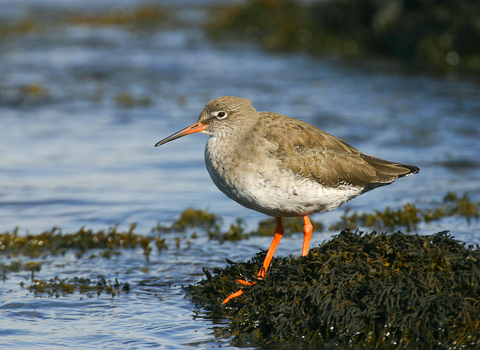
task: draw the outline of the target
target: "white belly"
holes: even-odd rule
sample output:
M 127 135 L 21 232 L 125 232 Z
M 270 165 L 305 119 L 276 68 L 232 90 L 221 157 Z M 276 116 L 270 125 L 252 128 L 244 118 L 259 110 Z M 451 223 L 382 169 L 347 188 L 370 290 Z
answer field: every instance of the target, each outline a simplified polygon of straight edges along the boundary
M 307 215 L 317 212 L 331 211 L 360 194 L 362 189 L 358 187 L 341 186 L 334 188 L 329 188 L 309 179 L 295 175 L 291 170 L 281 169 L 278 162 L 273 159 L 254 159 L 250 162 L 235 161 L 221 157 L 210 151 L 208 145 L 205 152 L 205 158 L 207 169 L 213 181 L 219 189 L 229 197 L 245 207 L 258 211 L 270 216 L 279 217 L 287 217 Z

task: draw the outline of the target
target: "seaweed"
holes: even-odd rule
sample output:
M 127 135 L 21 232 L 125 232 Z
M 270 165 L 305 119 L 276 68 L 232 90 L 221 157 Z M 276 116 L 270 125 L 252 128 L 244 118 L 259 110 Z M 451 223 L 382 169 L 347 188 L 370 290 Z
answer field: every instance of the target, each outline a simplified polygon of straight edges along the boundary
M 117 106 L 121 107 L 126 108 L 145 107 L 151 104 L 151 99 L 148 97 L 136 97 L 131 94 L 128 92 L 120 92 L 122 93 L 117 94 L 114 99 Z
M 78 291 L 81 295 L 85 293 L 89 296 L 97 295 L 98 296 L 103 293 L 112 294 L 112 297 L 121 293 L 130 291 L 130 287 L 129 283 L 119 283 L 116 278 L 114 284 L 110 281 L 106 281 L 104 277 L 100 275 L 96 276 L 97 280 L 96 283 L 93 279 L 81 277 L 66 278 L 61 279 L 57 276 L 48 280 L 35 278 L 35 272 L 40 271 L 44 262 L 28 262 L 24 263 L 20 260 L 15 260 L 9 264 L 1 263 L 0 265 L 2 272 L 1 278 L 5 281 L 7 278 L 7 272 L 31 271 L 30 284 L 22 281 L 19 285 L 38 296 L 45 294 L 50 297 L 54 296 L 57 297 L 72 294 Z
M 224 269 L 215 269 L 213 275 L 205 271 L 206 279 L 186 288 L 187 294 L 206 313 L 228 317 L 228 326 L 218 328 L 217 335 L 221 337 L 234 336 L 231 343 L 236 346 L 250 346 L 286 348 L 395 349 L 455 349 L 480 347 L 480 246 L 466 246 L 444 231 L 430 236 L 408 235 L 398 232 L 391 234 L 371 232 L 366 234 L 344 230 L 330 241 L 312 249 L 306 257 L 274 258 L 266 278 L 251 286 L 244 287 L 244 295 L 229 302 L 224 309 L 220 301 L 238 289 L 237 277 L 254 279 L 264 257 L 264 252 L 256 255 L 249 262 L 237 264 L 231 263 Z
M 183 211 L 178 219 L 170 225 L 164 225 L 159 222 L 151 231 L 155 236 L 144 235 L 135 233 L 136 223 L 131 224 L 127 231 L 118 231 L 118 224 L 105 230 L 95 232 L 85 227 L 80 228 L 77 232 L 72 234 L 64 233 L 56 226 L 51 229 L 35 235 L 28 233 L 24 236 L 18 234 L 18 228 L 0 234 L 0 254 L 23 255 L 34 257 L 40 257 L 46 254 L 64 254 L 70 250 L 76 251 L 77 256 L 81 257 L 85 252 L 91 249 L 104 249 L 101 256 L 108 258 L 113 254 L 120 254 L 120 249 L 124 248 L 131 249 L 141 247 L 147 260 L 152 250 L 151 243 L 156 247 L 158 252 L 169 248 L 165 238 L 161 235 L 168 233 L 184 233 L 189 229 L 195 229 L 191 234 L 191 239 L 196 239 L 198 235 L 196 229 L 204 230 L 210 239 L 222 241 L 234 241 L 246 239 L 252 236 L 271 236 L 275 226 L 275 219 L 267 218 L 259 222 L 256 228 L 249 232 L 245 230 L 245 223 L 241 218 L 237 218 L 226 230 L 222 230 L 223 219 L 215 214 L 203 209 L 197 209 L 190 207 Z M 456 216 L 465 218 L 468 224 L 480 218 L 479 203 L 470 200 L 467 192 L 461 196 L 448 191 L 441 203 L 433 207 L 420 210 L 413 203 L 408 203 L 402 207 L 397 209 L 386 208 L 382 211 L 376 210 L 372 213 L 352 212 L 347 208 L 339 221 L 327 228 L 331 231 L 338 231 L 344 228 L 356 229 L 362 227 L 392 230 L 402 228 L 410 232 L 416 229 L 421 222 L 429 223 L 447 217 Z M 294 233 L 302 232 L 303 228 L 302 217 L 283 218 L 284 235 L 288 236 Z M 320 232 L 326 229 L 321 222 L 312 221 L 315 231 Z M 180 237 L 174 237 L 177 249 L 180 245 Z M 189 239 L 187 245 L 192 243 Z
M 294 233 L 303 232 L 303 219 L 300 217 L 294 217 L 290 218 L 288 217 L 286 218 L 282 218 L 282 220 L 284 231 L 284 236 L 288 236 Z M 269 217 L 264 220 L 260 221 L 257 228 L 249 233 L 250 236 L 272 236 L 275 226 L 275 219 Z M 311 221 L 313 228 L 314 232 L 322 232 L 324 229 L 324 225 L 320 222 L 315 221 Z
M 169 226 L 165 226 L 160 223 L 157 223 L 157 226 L 152 228 L 151 232 L 185 232 L 187 228 L 201 228 L 211 232 L 219 231 L 220 227 L 222 223 L 222 219 L 216 215 L 205 210 L 197 209 L 190 207 L 183 211 L 179 218 L 173 224 Z
M 72 15 L 63 17 L 63 21 L 70 24 L 81 25 L 93 25 L 97 26 L 116 25 L 146 29 L 155 29 L 166 22 L 168 18 L 168 14 L 166 10 L 160 6 L 148 4 L 141 4 L 133 9 L 128 9 L 121 6 L 113 6 L 108 13 L 102 12 L 95 12 Z
M 470 200 L 467 193 L 460 197 L 456 193 L 448 192 L 444 197 L 443 202 L 438 207 L 421 210 L 416 208 L 415 204 L 409 203 L 396 210 L 390 209 L 388 206 L 382 211 L 375 210 L 374 213 L 363 213 L 361 214 L 356 211 L 349 215 L 350 210 L 347 208 L 339 221 L 328 228 L 332 231 L 339 230 L 347 227 L 352 229 L 362 227 L 393 230 L 396 228 L 405 228 L 407 232 L 411 232 L 417 228 L 419 223 L 424 222 L 428 223 L 439 220 L 446 217 L 457 216 L 466 218 L 468 225 L 473 219 L 478 220 L 480 217 L 479 203 Z
M 360 213 L 356 210 L 352 213 L 347 207 L 339 221 L 329 226 L 327 230 L 338 231 L 345 228 L 356 229 L 362 227 L 383 230 L 405 229 L 409 233 L 418 228 L 418 224 L 423 222 L 428 223 L 447 217 L 456 216 L 465 218 L 468 224 L 480 218 L 479 203 L 471 200 L 466 192 L 461 196 L 449 191 L 444 197 L 443 202 L 431 208 L 425 209 L 418 209 L 414 203 L 407 203 L 403 207 L 394 209 L 387 206 L 384 210 L 375 210 L 371 213 Z M 252 236 L 270 236 L 274 233 L 275 221 L 272 217 L 268 217 L 258 223 L 256 228 L 249 232 L 245 231 L 244 222 L 241 218 L 237 218 L 227 231 L 220 229 L 224 220 L 208 210 L 196 209 L 191 207 L 186 209 L 174 223 L 168 226 L 158 223 L 156 227 L 152 228 L 152 232 L 184 232 L 189 228 L 205 229 L 210 239 L 222 241 L 234 241 L 246 239 Z M 282 218 L 284 229 L 284 236 L 288 236 L 294 233 L 303 232 L 303 221 L 301 217 Z M 323 223 L 316 221 L 312 221 L 315 232 L 321 232 L 325 230 Z M 196 231 L 192 233 L 192 238 L 198 237 Z
M 27 18 L 13 22 L 9 22 L 3 21 L 0 24 L 0 41 L 10 36 L 16 36 L 23 35 L 43 29 L 41 24 L 36 19 L 30 18 Z
M 96 282 L 89 278 L 82 278 L 76 277 L 68 279 L 61 279 L 57 277 L 48 280 L 32 279 L 32 284 L 26 287 L 28 291 L 33 293 L 37 296 L 45 294 L 51 297 L 55 297 L 64 296 L 68 294 L 72 294 L 78 291 L 81 294 L 85 294 L 90 297 L 99 296 L 103 293 L 109 294 L 113 297 L 123 292 L 130 292 L 130 285 L 127 283 L 121 283 L 115 278 L 115 282 L 107 281 L 103 276 L 99 275 Z M 23 282 L 21 287 L 25 287 Z
M 57 227 L 48 230 L 36 235 L 28 233 L 24 236 L 18 235 L 18 227 L 11 232 L 5 232 L 0 235 L 0 254 L 17 255 L 23 255 L 36 258 L 50 254 L 54 255 L 63 254 L 70 250 L 74 250 L 79 258 L 87 251 L 93 249 L 105 249 L 105 251 L 101 254 L 108 258 L 113 254 L 118 254 L 117 249 L 122 248 L 133 249 L 139 247 L 144 248 L 144 254 L 147 259 L 151 249 L 149 245 L 153 238 L 146 236 L 133 233 L 137 224 L 132 223 L 128 231 L 118 231 L 118 224 L 106 230 L 102 230 L 95 232 L 85 227 L 80 228 L 77 232 L 72 234 L 64 233 Z
M 212 213 L 207 210 L 197 209 L 191 207 L 186 209 L 174 223 L 169 226 L 162 225 L 158 222 L 156 227 L 152 228 L 152 232 L 184 232 L 188 228 L 198 228 L 206 230 L 210 239 L 222 241 L 236 241 L 249 238 L 251 236 L 272 236 L 275 226 L 275 220 L 269 217 L 259 222 L 256 229 L 249 232 L 245 232 L 244 223 L 243 219 L 238 218 L 232 223 L 227 231 L 223 231 L 221 227 L 223 219 Z M 303 228 L 303 221 L 301 217 L 295 217 L 293 218 L 283 218 L 284 235 L 288 236 L 294 233 L 302 232 Z M 315 231 L 320 232 L 324 230 L 324 225 L 320 222 L 312 222 Z M 192 238 L 196 238 L 196 231 L 192 234 Z
M 349 58 L 366 58 L 385 57 L 405 63 L 409 66 L 428 71 L 452 73 L 459 72 L 480 73 L 480 33 L 477 28 L 480 6 L 474 1 L 440 0 L 425 1 L 417 0 L 399 0 L 387 1 L 365 0 L 335 0 L 304 3 L 290 0 L 251 0 L 241 4 L 218 6 L 212 11 L 210 20 L 204 27 L 212 38 L 218 40 L 233 39 L 248 40 L 258 43 L 268 50 L 285 51 L 305 51 L 314 54 L 329 54 Z

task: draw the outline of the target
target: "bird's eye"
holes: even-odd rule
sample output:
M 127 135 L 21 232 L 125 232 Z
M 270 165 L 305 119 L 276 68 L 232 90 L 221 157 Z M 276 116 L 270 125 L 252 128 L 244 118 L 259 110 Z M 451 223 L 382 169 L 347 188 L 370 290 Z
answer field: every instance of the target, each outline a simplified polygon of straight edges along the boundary
M 221 111 L 217 113 L 217 119 L 224 119 L 227 115 L 227 113 L 222 111 Z

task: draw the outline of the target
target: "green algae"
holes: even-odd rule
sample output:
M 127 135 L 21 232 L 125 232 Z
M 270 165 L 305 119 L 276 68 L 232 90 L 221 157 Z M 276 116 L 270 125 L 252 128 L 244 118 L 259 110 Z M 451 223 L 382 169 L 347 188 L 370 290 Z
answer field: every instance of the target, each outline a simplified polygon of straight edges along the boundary
M 206 25 L 206 30 L 214 39 L 221 40 L 232 39 L 253 41 L 258 43 L 268 50 L 285 51 L 299 50 L 316 54 L 323 53 L 350 58 L 366 58 L 385 57 L 407 63 L 411 67 L 429 71 L 450 73 L 459 72 L 480 73 L 480 34 L 477 25 L 480 14 L 480 7 L 472 1 L 443 1 L 399 0 L 387 1 L 365 0 L 336 0 L 305 3 L 286 0 L 250 0 L 245 3 L 226 6 L 219 6 L 212 11 L 210 20 Z
M 429 210 L 423 214 L 425 222 L 429 222 L 434 220 L 438 220 L 444 217 L 457 216 L 465 217 L 468 223 L 470 224 L 473 217 L 476 221 L 480 218 L 480 214 L 479 203 L 473 202 L 468 198 L 468 194 L 466 193 L 461 197 L 454 193 L 448 192 L 444 197 L 442 206 L 437 209 L 433 213 Z
M 12 105 L 37 105 L 46 103 L 51 101 L 52 97 L 49 88 L 40 82 L 36 81 L 27 84 L 23 84 L 19 86 L 11 87 L 12 86 L 4 87 L 0 86 L 0 101 Z
M 252 236 L 272 236 L 275 226 L 275 219 L 271 218 L 267 218 L 259 222 L 256 228 L 249 232 L 245 232 L 245 224 L 242 218 L 237 218 L 225 232 L 221 228 L 223 221 L 221 218 L 207 210 L 197 209 L 191 207 L 182 212 L 178 220 L 174 221 L 171 225 L 167 226 L 157 223 L 156 227 L 152 228 L 152 232 L 184 232 L 189 228 L 198 228 L 206 231 L 210 239 L 222 241 L 236 241 L 248 238 Z M 288 236 L 294 233 L 302 232 L 303 228 L 303 219 L 299 217 L 294 218 L 283 218 L 284 235 Z M 311 221 L 315 231 L 320 232 L 324 230 L 324 225 L 320 222 Z M 192 238 L 196 237 L 196 231 L 195 231 Z
M 156 226 L 152 228 L 152 232 L 166 233 L 171 232 L 183 233 L 188 229 L 200 229 L 205 230 L 210 239 L 224 241 L 235 241 L 248 238 L 248 234 L 244 232 L 244 223 L 241 218 L 237 218 L 235 224 L 231 224 L 227 231 L 222 231 L 221 227 L 223 223 L 223 219 L 216 215 L 208 211 L 208 209 L 203 210 L 190 207 L 183 211 L 178 219 L 174 221 L 170 226 L 163 225 L 159 222 Z M 196 239 L 197 235 L 196 230 L 192 234 L 192 239 Z
M 276 221 L 272 218 L 267 218 L 257 223 L 257 227 L 248 232 L 245 228 L 245 222 L 239 217 L 226 230 L 222 229 L 223 219 L 210 211 L 190 207 L 183 211 L 178 219 L 170 225 L 164 225 L 159 222 L 151 231 L 152 235 L 135 234 L 136 223 L 131 224 L 128 230 L 119 231 L 118 225 L 96 232 L 84 227 L 80 228 L 76 233 L 63 233 L 57 226 L 51 229 L 35 235 L 28 233 L 24 236 L 19 234 L 18 228 L 0 234 L 0 255 L 23 255 L 36 258 L 51 254 L 64 254 L 68 251 L 75 251 L 78 258 L 90 249 L 103 249 L 100 255 L 106 258 L 120 254 L 121 249 L 142 248 L 144 256 L 148 260 L 154 245 L 158 252 L 169 248 L 165 234 L 172 233 L 184 233 L 188 230 L 194 230 L 191 234 L 191 239 L 195 240 L 198 236 L 197 230 L 204 230 L 210 239 L 222 241 L 235 241 L 245 239 L 254 236 L 271 236 L 274 231 Z M 460 196 L 454 193 L 448 192 L 441 203 L 433 207 L 420 210 L 413 203 L 408 203 L 402 207 L 397 209 L 386 208 L 382 211 L 376 210 L 372 213 L 352 212 L 347 208 L 339 221 L 327 228 L 331 231 L 338 231 L 345 228 L 355 229 L 361 227 L 373 228 L 379 230 L 387 230 L 404 229 L 410 232 L 416 229 L 419 223 L 429 223 L 453 216 L 465 218 L 469 224 L 480 217 L 479 203 L 470 200 L 467 193 Z M 282 219 L 285 236 L 301 232 L 303 228 L 303 220 L 299 217 Z M 321 232 L 326 229 L 321 222 L 312 221 L 314 231 Z M 180 246 L 181 237 L 173 237 L 176 247 Z M 186 240 L 189 246 L 193 241 Z
M 383 210 L 375 210 L 371 213 L 350 212 L 347 207 L 339 221 L 329 226 L 329 231 L 338 231 L 345 228 L 356 229 L 362 227 L 384 230 L 404 229 L 408 232 L 415 230 L 420 223 L 428 223 L 453 216 L 466 218 L 468 224 L 480 218 L 479 203 L 470 200 L 467 193 L 461 196 L 448 191 L 442 202 L 430 208 L 418 209 L 414 203 L 408 203 L 397 209 L 387 207 Z M 156 227 L 152 228 L 152 232 L 184 232 L 188 229 L 202 229 L 206 231 L 210 239 L 224 241 L 235 241 L 248 238 L 252 236 L 272 236 L 275 226 L 275 219 L 268 217 L 258 223 L 256 228 L 248 232 L 245 229 L 245 223 L 241 218 L 237 218 L 235 222 L 231 224 L 227 231 L 221 230 L 223 219 L 207 210 L 197 209 L 190 207 L 183 212 L 178 219 L 168 226 L 158 223 Z M 301 232 L 303 228 L 303 221 L 301 217 L 282 218 L 285 236 Z M 321 222 L 311 221 L 315 232 L 321 232 L 326 229 Z M 198 235 L 196 231 L 192 235 L 192 239 Z
M 210 239 L 214 239 L 222 241 L 237 241 L 245 239 L 248 239 L 249 235 L 245 232 L 243 219 L 237 217 L 235 224 L 231 224 L 229 230 L 224 233 L 221 230 L 211 231 L 208 232 Z
M 303 219 L 300 217 L 294 217 L 292 218 L 282 218 L 282 222 L 284 230 L 284 236 L 288 236 L 294 233 L 303 232 Z M 254 236 L 272 236 L 275 226 L 276 222 L 274 218 L 267 218 L 258 223 L 258 227 L 252 231 L 251 231 L 249 235 Z M 324 225 L 320 222 L 315 221 L 311 221 L 313 228 L 314 232 L 322 232 L 324 229 Z
M 116 278 L 113 283 L 110 281 L 106 281 L 103 276 L 97 276 L 97 282 L 89 278 L 77 278 L 79 277 L 61 279 L 57 277 L 48 280 L 34 279 L 32 277 L 32 283 L 26 287 L 24 283 L 20 285 L 37 296 L 42 295 L 46 295 L 50 297 L 56 297 L 63 296 L 77 292 L 81 294 L 86 294 L 88 297 L 99 296 L 103 293 L 109 294 L 113 297 L 123 292 L 130 292 L 130 285 L 127 283 L 120 283 Z
M 68 251 L 76 251 L 77 257 L 81 257 L 86 251 L 93 249 L 104 249 L 103 256 L 108 258 L 113 254 L 118 254 L 118 249 L 122 248 L 131 249 L 142 247 L 147 258 L 150 251 L 149 245 L 153 238 L 146 236 L 133 233 L 137 224 L 131 224 L 128 231 L 119 231 L 117 225 L 106 230 L 101 230 L 96 232 L 84 227 L 72 234 L 64 233 L 58 227 L 54 227 L 50 230 L 34 235 L 27 233 L 25 237 L 18 234 L 18 227 L 11 232 L 5 232 L 0 235 L 0 254 L 9 256 L 22 255 L 34 258 L 44 257 L 49 254 L 53 255 L 64 254 Z
M 129 283 L 120 283 L 116 278 L 114 282 L 106 280 L 103 276 L 99 275 L 94 278 L 77 277 L 60 279 L 58 276 L 50 279 L 41 279 L 35 278 L 35 272 L 40 271 L 44 262 L 33 261 L 25 263 L 21 259 L 11 261 L 10 264 L 0 263 L 1 278 L 4 282 L 7 278 L 7 273 L 26 271 L 32 273 L 27 282 L 20 282 L 20 287 L 24 288 L 36 296 L 40 296 L 45 295 L 51 297 L 58 297 L 76 293 L 85 294 L 90 297 L 102 295 L 102 293 L 111 294 L 112 297 L 121 293 L 130 291 L 130 287 Z
M 3 40 L 33 33 L 45 32 L 51 29 L 57 30 L 66 26 L 117 26 L 133 30 L 159 30 L 167 23 L 172 20 L 172 11 L 165 8 L 159 5 L 144 3 L 131 8 L 119 6 L 113 6 L 107 11 L 103 10 L 95 11 L 78 11 L 74 13 L 65 13 L 65 11 L 49 11 L 47 15 L 36 12 L 35 16 L 28 16 L 12 21 L 4 21 L 0 22 L 0 40 Z
M 159 253 L 169 248 L 168 240 L 173 240 L 173 246 L 179 249 L 182 244 L 191 245 L 198 236 L 198 230 L 204 231 L 210 239 L 222 241 L 236 241 L 255 236 L 272 236 L 276 222 L 272 217 L 260 221 L 255 229 L 249 232 L 245 228 L 245 222 L 239 218 L 223 230 L 223 219 L 208 210 L 188 208 L 170 225 L 163 225 L 159 223 L 152 229 L 150 235 L 135 234 L 136 224 L 132 224 L 127 230 L 119 230 L 118 225 L 96 232 L 84 227 L 73 233 L 64 233 L 57 226 L 35 235 L 28 232 L 24 235 L 19 234 L 19 228 L 0 234 L 0 257 L 6 257 L 10 262 L 0 263 L 0 278 L 6 281 L 8 273 L 26 271 L 31 275 L 32 284 L 30 290 L 38 295 L 45 293 L 52 296 L 67 295 L 69 290 L 78 291 L 80 286 L 63 279 L 61 284 L 59 280 L 41 280 L 34 278 L 46 261 L 37 261 L 24 262 L 16 257 L 24 256 L 35 259 L 44 259 L 49 256 L 62 255 L 72 251 L 79 260 L 89 252 L 89 259 L 108 259 L 121 254 L 123 249 L 134 249 L 148 261 L 154 249 Z M 432 207 L 420 210 L 410 203 L 398 209 L 385 208 L 385 210 L 371 213 L 352 213 L 347 209 L 339 222 L 329 228 L 331 231 L 337 228 L 373 227 L 380 230 L 387 229 L 392 230 L 402 228 L 413 231 L 420 222 L 429 223 L 447 217 L 454 216 L 464 218 L 469 224 L 479 218 L 479 203 L 471 201 L 467 194 L 459 195 L 449 192 L 444 197 L 443 201 Z M 259 266 L 263 260 L 263 253 L 249 263 L 235 264 L 231 262 L 234 275 L 224 274 L 222 285 L 218 291 L 219 299 L 226 292 L 221 289 L 228 285 L 231 290 L 239 287 L 234 278 L 255 280 Z M 301 232 L 303 228 L 303 218 L 283 218 L 285 236 Z M 312 221 L 315 231 L 325 230 L 322 223 Z M 393 248 L 386 252 L 392 255 Z M 190 239 L 185 235 L 189 231 Z M 112 288 L 111 293 L 118 293 Z M 472 255 L 465 259 L 473 259 Z M 107 285 L 104 289 L 109 293 Z M 69 284 L 75 287 L 69 289 Z M 392 264 L 388 260 L 385 264 Z
M 14 22 L 10 22 L 2 21 L 0 24 L 0 40 L 4 40 L 6 38 L 14 36 L 25 35 L 34 32 L 42 30 L 43 28 L 42 24 L 36 20 L 32 18 L 26 18 Z
M 198 228 L 203 229 L 207 231 L 215 231 L 219 230 L 222 223 L 222 219 L 215 214 L 211 213 L 207 210 L 196 209 L 192 207 L 189 207 L 181 213 L 180 217 L 169 226 L 165 226 L 160 223 L 157 223 L 157 226 L 152 228 L 152 232 L 185 232 L 189 228 Z
M 281 51 L 299 51 L 353 59 L 372 60 L 376 66 L 385 64 L 384 57 L 393 63 L 402 62 L 411 68 L 440 73 L 466 73 L 478 75 L 480 71 L 480 34 L 478 27 L 480 8 L 474 1 L 456 0 L 439 1 L 403 0 L 380 1 L 374 0 L 338 0 L 307 2 L 284 0 L 250 0 L 242 4 L 237 3 L 210 8 L 210 17 L 203 28 L 214 40 L 240 40 L 258 43 L 268 50 Z M 0 40 L 17 36 L 69 26 L 113 26 L 132 31 L 157 31 L 162 29 L 188 25 L 175 8 L 145 3 L 132 7 L 113 6 L 108 11 L 80 11 L 76 13 L 52 12 L 47 16 L 27 17 L 16 21 L 0 23 Z M 151 103 L 149 98 L 126 98 L 119 101 L 122 106 L 143 106 Z
M 117 25 L 145 29 L 155 29 L 165 23 L 168 18 L 168 12 L 163 8 L 159 6 L 151 4 L 140 4 L 134 8 L 130 9 L 119 6 L 114 6 L 107 12 L 100 12 L 84 13 L 66 16 L 63 20 L 66 23 L 78 25 L 83 25 L 106 26 Z
M 7 273 L 11 272 L 30 271 L 31 273 L 31 278 L 33 281 L 36 272 L 40 271 L 42 266 L 43 262 L 31 262 L 23 263 L 21 259 L 9 262 L 11 264 L 0 263 L 1 273 L 2 280 L 6 280 L 7 276 Z
M 201 309 L 217 318 L 228 316 L 229 325 L 217 329 L 217 336 L 234 336 L 232 345 L 277 348 L 288 348 L 393 349 L 466 349 L 480 346 L 480 255 L 479 245 L 466 247 L 444 231 L 430 236 L 406 235 L 399 232 L 391 234 L 363 233 L 344 230 L 330 241 L 312 249 L 307 257 L 274 258 L 266 278 L 251 286 L 244 287 L 244 295 L 230 301 L 224 309 L 220 302 L 231 293 L 237 291 L 242 286 L 234 281 L 238 278 L 254 280 L 265 254 L 258 254 L 246 263 L 231 264 L 224 269 L 215 269 L 213 275 L 205 271 L 206 279 L 187 288 L 187 294 Z
M 151 104 L 151 99 L 148 97 L 136 97 L 131 94 L 128 92 L 123 92 L 118 94 L 117 94 L 114 99 L 115 103 L 120 107 L 126 108 L 145 107 Z
M 105 280 L 104 276 L 98 275 L 96 280 L 82 277 L 77 277 L 61 279 L 57 277 L 49 279 L 36 279 L 34 273 L 40 271 L 44 262 L 24 262 L 20 259 L 12 261 L 8 264 L 4 263 L 0 264 L 1 278 L 4 282 L 7 278 L 7 273 L 24 271 L 31 272 L 31 276 L 28 282 L 21 282 L 20 286 L 30 292 L 37 296 L 45 295 L 51 297 L 57 297 L 75 293 L 86 294 L 90 297 L 94 296 L 98 296 L 103 293 L 110 294 L 114 296 L 124 292 L 130 291 L 130 285 L 127 283 L 119 283 L 117 279 L 113 282 Z
M 394 210 L 387 206 L 384 211 L 375 210 L 373 214 L 369 213 L 360 214 L 356 211 L 349 215 L 349 209 L 345 210 L 345 213 L 341 216 L 341 220 L 330 227 L 330 230 L 336 230 L 347 227 L 350 228 L 366 227 L 373 228 L 383 228 L 393 230 L 394 228 L 403 227 L 409 232 L 417 228 L 417 224 L 423 221 L 419 215 L 420 212 L 414 204 L 408 203 L 401 208 Z
M 383 63 L 383 58 L 387 58 L 392 62 L 403 62 L 410 68 L 440 73 L 466 73 L 478 75 L 480 71 L 480 34 L 478 27 L 480 8 L 474 1 L 460 0 L 433 1 L 411 0 L 378 1 L 374 0 L 338 0 L 307 2 L 284 0 L 250 0 L 242 4 L 238 3 L 213 7 L 210 11 L 210 17 L 203 29 L 215 40 L 246 40 L 258 43 L 268 50 L 281 51 L 299 51 L 355 59 L 373 59 L 374 63 Z M 116 26 L 126 30 L 155 31 L 170 27 L 185 26 L 185 22 L 174 8 L 145 3 L 132 7 L 113 6 L 107 11 L 79 11 L 75 13 L 53 12 L 44 18 L 38 16 L 0 24 L 0 40 L 25 34 L 70 26 Z M 149 99 L 137 101 L 125 101 L 143 105 Z
M 409 203 L 396 210 L 387 207 L 382 211 L 375 210 L 374 213 L 363 213 L 361 214 L 356 211 L 351 214 L 347 208 L 339 221 L 328 228 L 332 231 L 339 230 L 347 227 L 353 229 L 361 227 L 392 230 L 400 228 L 405 228 L 407 232 L 411 232 L 416 229 L 419 223 L 423 222 L 428 223 L 448 217 L 456 216 L 465 218 L 469 225 L 473 219 L 478 220 L 480 217 L 480 204 L 469 199 L 467 193 L 460 197 L 456 193 L 448 192 L 444 197 L 443 202 L 439 204 L 436 208 L 430 208 L 422 210 L 416 208 L 415 204 Z

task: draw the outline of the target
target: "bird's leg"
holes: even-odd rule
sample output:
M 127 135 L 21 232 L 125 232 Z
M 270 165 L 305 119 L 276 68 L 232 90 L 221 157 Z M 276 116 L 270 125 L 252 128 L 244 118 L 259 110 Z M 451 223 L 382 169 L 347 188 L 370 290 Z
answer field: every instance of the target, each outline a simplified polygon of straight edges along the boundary
M 308 254 L 309 250 L 310 242 L 313 230 L 313 226 L 307 214 L 303 216 L 304 224 L 303 230 L 304 234 L 304 238 L 302 252 L 302 256 L 306 256 Z
M 257 278 L 260 279 L 264 278 L 269 267 L 274 254 L 283 235 L 284 231 L 282 221 L 280 217 L 276 217 L 276 222 L 275 231 L 273 240 L 268 250 L 262 266 L 257 275 Z M 225 304 L 232 299 L 239 296 L 243 294 L 243 290 L 239 290 L 226 298 L 222 303 Z M 237 279 L 237 282 L 246 285 L 252 285 L 256 282 L 249 282 L 242 280 Z M 311 237 L 311 230 L 310 235 Z
M 269 267 L 274 254 L 277 248 L 279 243 L 283 236 L 284 231 L 281 217 L 277 217 L 276 219 L 276 223 L 274 235 L 274 238 L 268 250 L 261 269 L 260 269 L 258 273 L 257 278 L 264 278 Z

